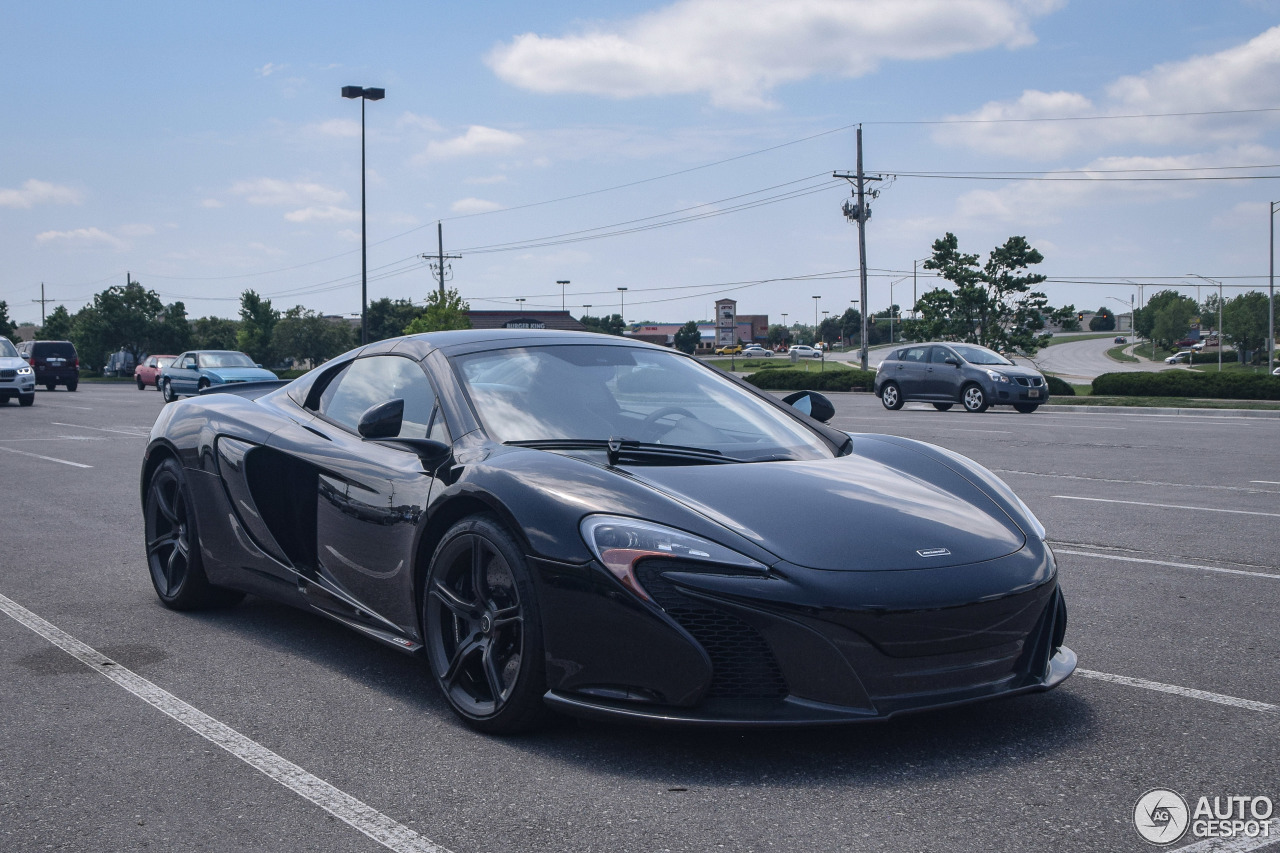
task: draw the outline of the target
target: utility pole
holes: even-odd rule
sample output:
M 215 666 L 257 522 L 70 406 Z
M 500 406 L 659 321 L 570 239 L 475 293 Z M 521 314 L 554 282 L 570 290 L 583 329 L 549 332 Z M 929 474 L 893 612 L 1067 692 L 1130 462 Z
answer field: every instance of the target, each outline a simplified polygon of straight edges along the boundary
M 857 204 L 852 206 L 847 200 L 843 208 L 846 218 L 857 222 L 860 266 L 860 305 L 867 306 L 867 277 L 865 227 L 866 220 L 870 218 L 870 211 L 867 205 L 867 196 L 873 199 L 879 195 L 879 190 L 866 191 L 866 182 L 882 180 L 881 176 L 865 176 L 863 165 L 862 127 L 860 123 L 856 133 L 857 156 L 857 169 L 855 175 L 844 172 L 834 172 L 833 177 L 855 181 Z M 860 366 L 864 371 L 868 369 L 868 324 L 867 311 L 863 309 L 861 317 Z
M 46 298 L 45 293 L 45 286 L 43 282 L 41 284 L 41 298 L 37 300 L 32 300 L 32 302 L 38 302 L 41 306 L 42 310 L 41 321 L 41 326 L 45 326 L 46 318 L 45 305 L 50 302 L 57 301 L 55 298 Z
M 443 251 L 442 222 L 438 222 L 438 250 L 436 254 L 432 255 L 424 253 L 418 256 L 429 262 L 438 278 L 440 294 L 443 300 L 445 290 L 446 271 L 451 271 L 451 264 L 447 268 L 444 261 L 454 259 L 460 259 L 462 255 L 446 255 Z

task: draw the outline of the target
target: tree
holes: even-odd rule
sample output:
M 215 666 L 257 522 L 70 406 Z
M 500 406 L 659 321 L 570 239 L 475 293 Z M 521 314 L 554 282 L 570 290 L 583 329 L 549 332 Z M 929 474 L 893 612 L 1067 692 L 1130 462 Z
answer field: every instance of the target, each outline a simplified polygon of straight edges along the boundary
M 403 328 L 402 333 L 407 335 L 427 332 L 466 329 L 471 328 L 471 322 L 467 314 L 470 309 L 468 303 L 462 300 L 456 289 L 450 289 L 442 293 L 438 290 L 431 291 L 427 298 L 425 307 L 420 314 Z
M 197 319 L 191 323 L 191 338 L 190 349 L 201 349 L 232 350 L 237 348 L 237 335 L 239 327 L 238 321 L 219 317 L 210 316 Z M 175 354 L 181 353 L 180 349 Z
M 286 311 L 274 328 L 272 340 L 273 351 L 279 358 L 290 358 L 297 362 L 309 362 L 314 365 L 340 354 L 352 346 L 351 332 L 347 323 L 342 318 L 327 318 L 316 312 L 299 305 Z
M 407 327 L 422 313 L 422 309 L 415 306 L 409 300 L 384 297 L 369 303 L 366 316 L 368 331 L 368 342 L 373 342 L 403 335 Z
M 979 255 L 960 253 L 956 236 L 950 232 L 933 243 L 933 257 L 924 264 L 924 268 L 938 271 L 955 286 L 952 290 L 936 289 L 923 295 L 916 303 L 921 319 L 904 323 L 904 333 L 916 340 L 940 339 L 967 341 L 996 349 L 1013 348 L 1032 354 L 1049 339 L 1043 332 L 1047 320 L 1056 319 L 1060 314 L 1049 307 L 1046 295 L 1030 289 L 1045 280 L 1045 275 L 1025 272 L 1029 267 L 1042 262 L 1044 257 L 1021 236 L 1013 236 L 990 252 L 986 263 L 979 266 Z
M 606 317 L 592 317 L 584 314 L 579 320 L 587 331 L 621 336 L 626 327 L 620 314 L 613 314 Z
M 162 318 L 157 322 L 152 341 L 151 353 L 179 354 L 191 347 L 192 335 L 191 325 L 188 321 L 184 303 L 179 300 L 165 307 Z
M 1136 310 L 1134 319 L 1135 329 L 1142 337 L 1151 338 L 1154 330 L 1156 315 L 1164 308 L 1171 304 L 1182 301 L 1190 302 L 1192 314 L 1196 311 L 1195 302 L 1174 290 L 1163 290 L 1153 295 L 1144 307 Z
M 1113 331 L 1116 327 L 1116 321 L 1114 316 L 1111 311 L 1104 306 L 1097 311 L 1089 323 L 1089 327 L 1091 331 Z
M 237 348 L 248 355 L 258 364 L 268 364 L 274 361 L 271 346 L 272 334 L 281 314 L 272 308 L 270 300 L 263 300 L 254 290 L 247 290 L 242 293 L 240 313 L 241 321 L 237 336 Z
M 0 335 L 12 341 L 16 333 L 17 325 L 11 321 L 8 312 L 7 301 L 0 300 Z
M 691 320 L 685 323 L 674 335 L 674 345 L 677 350 L 693 355 L 701 341 L 701 334 L 696 321 Z
M 1227 300 L 1223 309 L 1223 328 L 1221 332 L 1238 350 L 1252 352 L 1254 361 L 1266 359 L 1266 343 L 1269 332 L 1268 325 L 1268 316 L 1269 304 L 1267 296 L 1259 292 L 1251 291 Z
M 47 315 L 44 325 L 37 333 L 37 340 L 68 340 L 72 329 L 72 317 L 64 305 L 59 305 Z
M 1196 316 L 1200 309 L 1194 299 L 1183 295 L 1174 290 L 1164 290 L 1153 295 L 1145 307 L 1135 310 L 1135 328 L 1139 334 L 1167 346 L 1180 339 L 1189 331 L 1191 317 Z
M 786 344 L 789 338 L 790 333 L 786 327 L 780 324 L 774 324 L 769 327 L 768 332 L 768 343 L 770 347 L 774 347 Z
M 135 362 L 151 350 L 152 341 L 156 333 L 159 315 L 163 312 L 164 306 L 157 294 L 135 281 L 123 286 L 112 286 L 94 296 L 93 304 L 78 311 L 72 324 L 71 339 L 75 344 L 80 358 L 92 369 L 99 369 L 104 363 L 108 353 L 122 348 L 131 355 Z

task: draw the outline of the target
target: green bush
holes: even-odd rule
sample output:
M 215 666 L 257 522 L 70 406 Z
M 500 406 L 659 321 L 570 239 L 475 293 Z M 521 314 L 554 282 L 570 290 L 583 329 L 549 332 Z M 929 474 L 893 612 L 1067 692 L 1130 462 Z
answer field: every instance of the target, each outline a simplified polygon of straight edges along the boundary
M 1091 387 L 1094 395 L 1172 397 L 1223 399 L 1280 400 L 1280 378 L 1261 374 L 1235 373 L 1203 373 L 1181 370 L 1167 370 L 1156 373 L 1108 373 L 1095 378 Z
M 875 372 L 856 369 L 829 370 L 821 372 L 807 372 L 790 368 L 757 372 L 746 378 L 746 381 L 764 390 L 800 390 L 833 391 L 868 390 L 873 389 Z
M 1075 390 L 1071 385 L 1055 376 L 1045 376 L 1049 394 L 1055 396 L 1075 396 Z

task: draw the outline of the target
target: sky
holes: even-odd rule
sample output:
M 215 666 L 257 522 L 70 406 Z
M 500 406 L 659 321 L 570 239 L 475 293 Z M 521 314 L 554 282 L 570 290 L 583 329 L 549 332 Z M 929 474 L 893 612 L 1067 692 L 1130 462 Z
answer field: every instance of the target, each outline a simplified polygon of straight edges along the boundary
M 0 110 L 0 293 L 14 320 L 40 322 L 40 292 L 73 312 L 128 275 L 195 316 L 237 316 L 240 292 L 252 288 L 282 310 L 298 304 L 328 314 L 359 315 L 361 294 L 361 101 L 341 98 L 342 86 L 383 87 L 385 100 L 365 102 L 368 296 L 422 300 L 436 282 L 423 254 L 435 254 L 441 222 L 450 282 L 474 309 L 619 313 L 631 322 L 710 319 L 716 298 L 736 298 L 739 312 L 812 323 L 815 311 L 842 312 L 859 298 L 857 228 L 840 212 L 852 188 L 832 173 L 856 169 L 855 128 L 862 125 L 865 171 L 881 178 L 867 228 L 868 306 L 876 312 L 939 284 L 918 266 L 947 231 L 980 256 L 1017 234 L 1041 251 L 1050 303 L 1122 312 L 1133 297 L 1172 287 L 1195 297 L 1200 275 L 1224 282 L 1226 297 L 1269 283 L 1269 205 L 1280 189 L 1280 0 L 1158 0 L 741 0 L 490 2 L 19 3 L 7 0 L 0 30 L 0 69 L 8 91 Z

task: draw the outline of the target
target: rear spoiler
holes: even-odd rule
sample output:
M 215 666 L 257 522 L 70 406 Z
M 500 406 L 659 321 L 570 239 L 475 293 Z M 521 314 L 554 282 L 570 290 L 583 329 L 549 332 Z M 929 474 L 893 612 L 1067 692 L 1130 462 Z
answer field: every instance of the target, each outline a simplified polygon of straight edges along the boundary
M 212 394 L 230 393 L 250 399 L 255 399 L 269 392 L 290 384 L 291 380 L 278 380 L 267 380 L 227 383 L 219 385 L 211 385 L 198 391 L 201 396 Z

